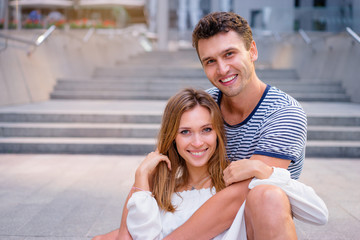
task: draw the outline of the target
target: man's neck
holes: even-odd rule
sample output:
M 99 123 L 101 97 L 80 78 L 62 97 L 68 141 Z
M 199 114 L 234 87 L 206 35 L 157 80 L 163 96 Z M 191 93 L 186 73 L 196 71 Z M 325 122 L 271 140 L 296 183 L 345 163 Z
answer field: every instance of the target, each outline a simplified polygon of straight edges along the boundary
M 223 95 L 220 106 L 224 119 L 228 124 L 233 125 L 240 123 L 246 119 L 251 113 L 255 108 L 260 100 L 266 88 L 266 84 L 264 83 L 256 77 L 256 78 L 251 81 L 241 93 L 234 97 L 228 97 Z

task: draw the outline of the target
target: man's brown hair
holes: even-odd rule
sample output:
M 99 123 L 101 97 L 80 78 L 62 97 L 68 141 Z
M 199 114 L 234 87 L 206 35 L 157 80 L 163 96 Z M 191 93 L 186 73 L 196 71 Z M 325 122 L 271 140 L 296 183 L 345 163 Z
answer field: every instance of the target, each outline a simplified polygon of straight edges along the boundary
M 200 19 L 193 32 L 192 37 L 192 41 L 193 47 L 195 47 L 198 53 L 198 41 L 201 39 L 207 39 L 221 32 L 228 32 L 232 30 L 236 32 L 243 38 L 246 49 L 249 50 L 253 40 L 252 33 L 251 29 L 247 21 L 242 17 L 237 14 L 230 12 L 213 12 Z

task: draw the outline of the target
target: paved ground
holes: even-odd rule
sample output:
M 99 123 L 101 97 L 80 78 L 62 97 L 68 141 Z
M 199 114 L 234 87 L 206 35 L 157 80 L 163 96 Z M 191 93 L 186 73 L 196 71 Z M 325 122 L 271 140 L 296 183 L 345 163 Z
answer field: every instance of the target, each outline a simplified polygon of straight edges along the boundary
M 90 239 L 94 235 L 106 232 L 118 227 L 124 199 L 133 180 L 133 173 L 138 163 L 142 160 L 143 156 L 113 156 L 91 155 L 10 155 L 2 154 L 0 160 L 0 240 L 75 240 Z M 328 224 L 324 226 L 317 226 L 296 222 L 299 239 L 322 239 L 326 240 L 345 239 L 359 239 L 360 231 L 360 191 L 357 185 L 360 180 L 360 159 L 307 159 L 301 179 L 305 183 L 311 185 L 324 200 L 330 210 L 330 219 Z

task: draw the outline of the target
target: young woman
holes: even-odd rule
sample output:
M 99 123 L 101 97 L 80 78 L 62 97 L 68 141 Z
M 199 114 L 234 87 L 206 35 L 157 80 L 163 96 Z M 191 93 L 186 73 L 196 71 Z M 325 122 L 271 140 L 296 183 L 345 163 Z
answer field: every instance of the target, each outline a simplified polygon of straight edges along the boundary
M 217 192 L 225 188 L 225 183 L 222 177 L 227 164 L 225 145 L 225 135 L 221 113 L 215 101 L 206 92 L 192 89 L 186 89 L 181 91 L 169 100 L 164 112 L 162 123 L 158 138 L 157 150 L 147 155 L 136 171 L 133 192 L 127 204 L 128 213 L 127 220 L 127 227 L 133 239 L 162 239 L 184 223 L 200 206 Z M 250 189 L 258 185 L 265 184 L 275 185 L 279 187 L 286 193 L 290 200 L 293 216 L 301 220 L 312 223 L 323 224 L 327 221 L 328 212 L 324 203 L 311 188 L 297 181 L 291 179 L 288 171 L 284 169 L 274 168 L 271 176 L 267 179 L 260 179 L 254 178 L 249 185 Z M 244 215 L 245 201 L 238 212 L 230 228 L 213 239 L 247 239 Z

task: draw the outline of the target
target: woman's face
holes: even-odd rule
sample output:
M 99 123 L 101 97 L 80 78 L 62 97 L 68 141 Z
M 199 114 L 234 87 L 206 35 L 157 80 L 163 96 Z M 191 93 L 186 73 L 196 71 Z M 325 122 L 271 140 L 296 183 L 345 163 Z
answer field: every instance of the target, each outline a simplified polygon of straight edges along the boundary
M 208 109 L 199 105 L 196 106 L 196 107 L 183 113 L 180 120 L 180 123 L 176 138 L 175 140 L 178 152 L 185 160 L 187 165 L 188 169 L 193 168 L 207 168 L 207 164 L 210 158 L 213 154 L 216 148 L 217 144 L 217 136 L 215 131 L 213 127 L 210 113 Z

